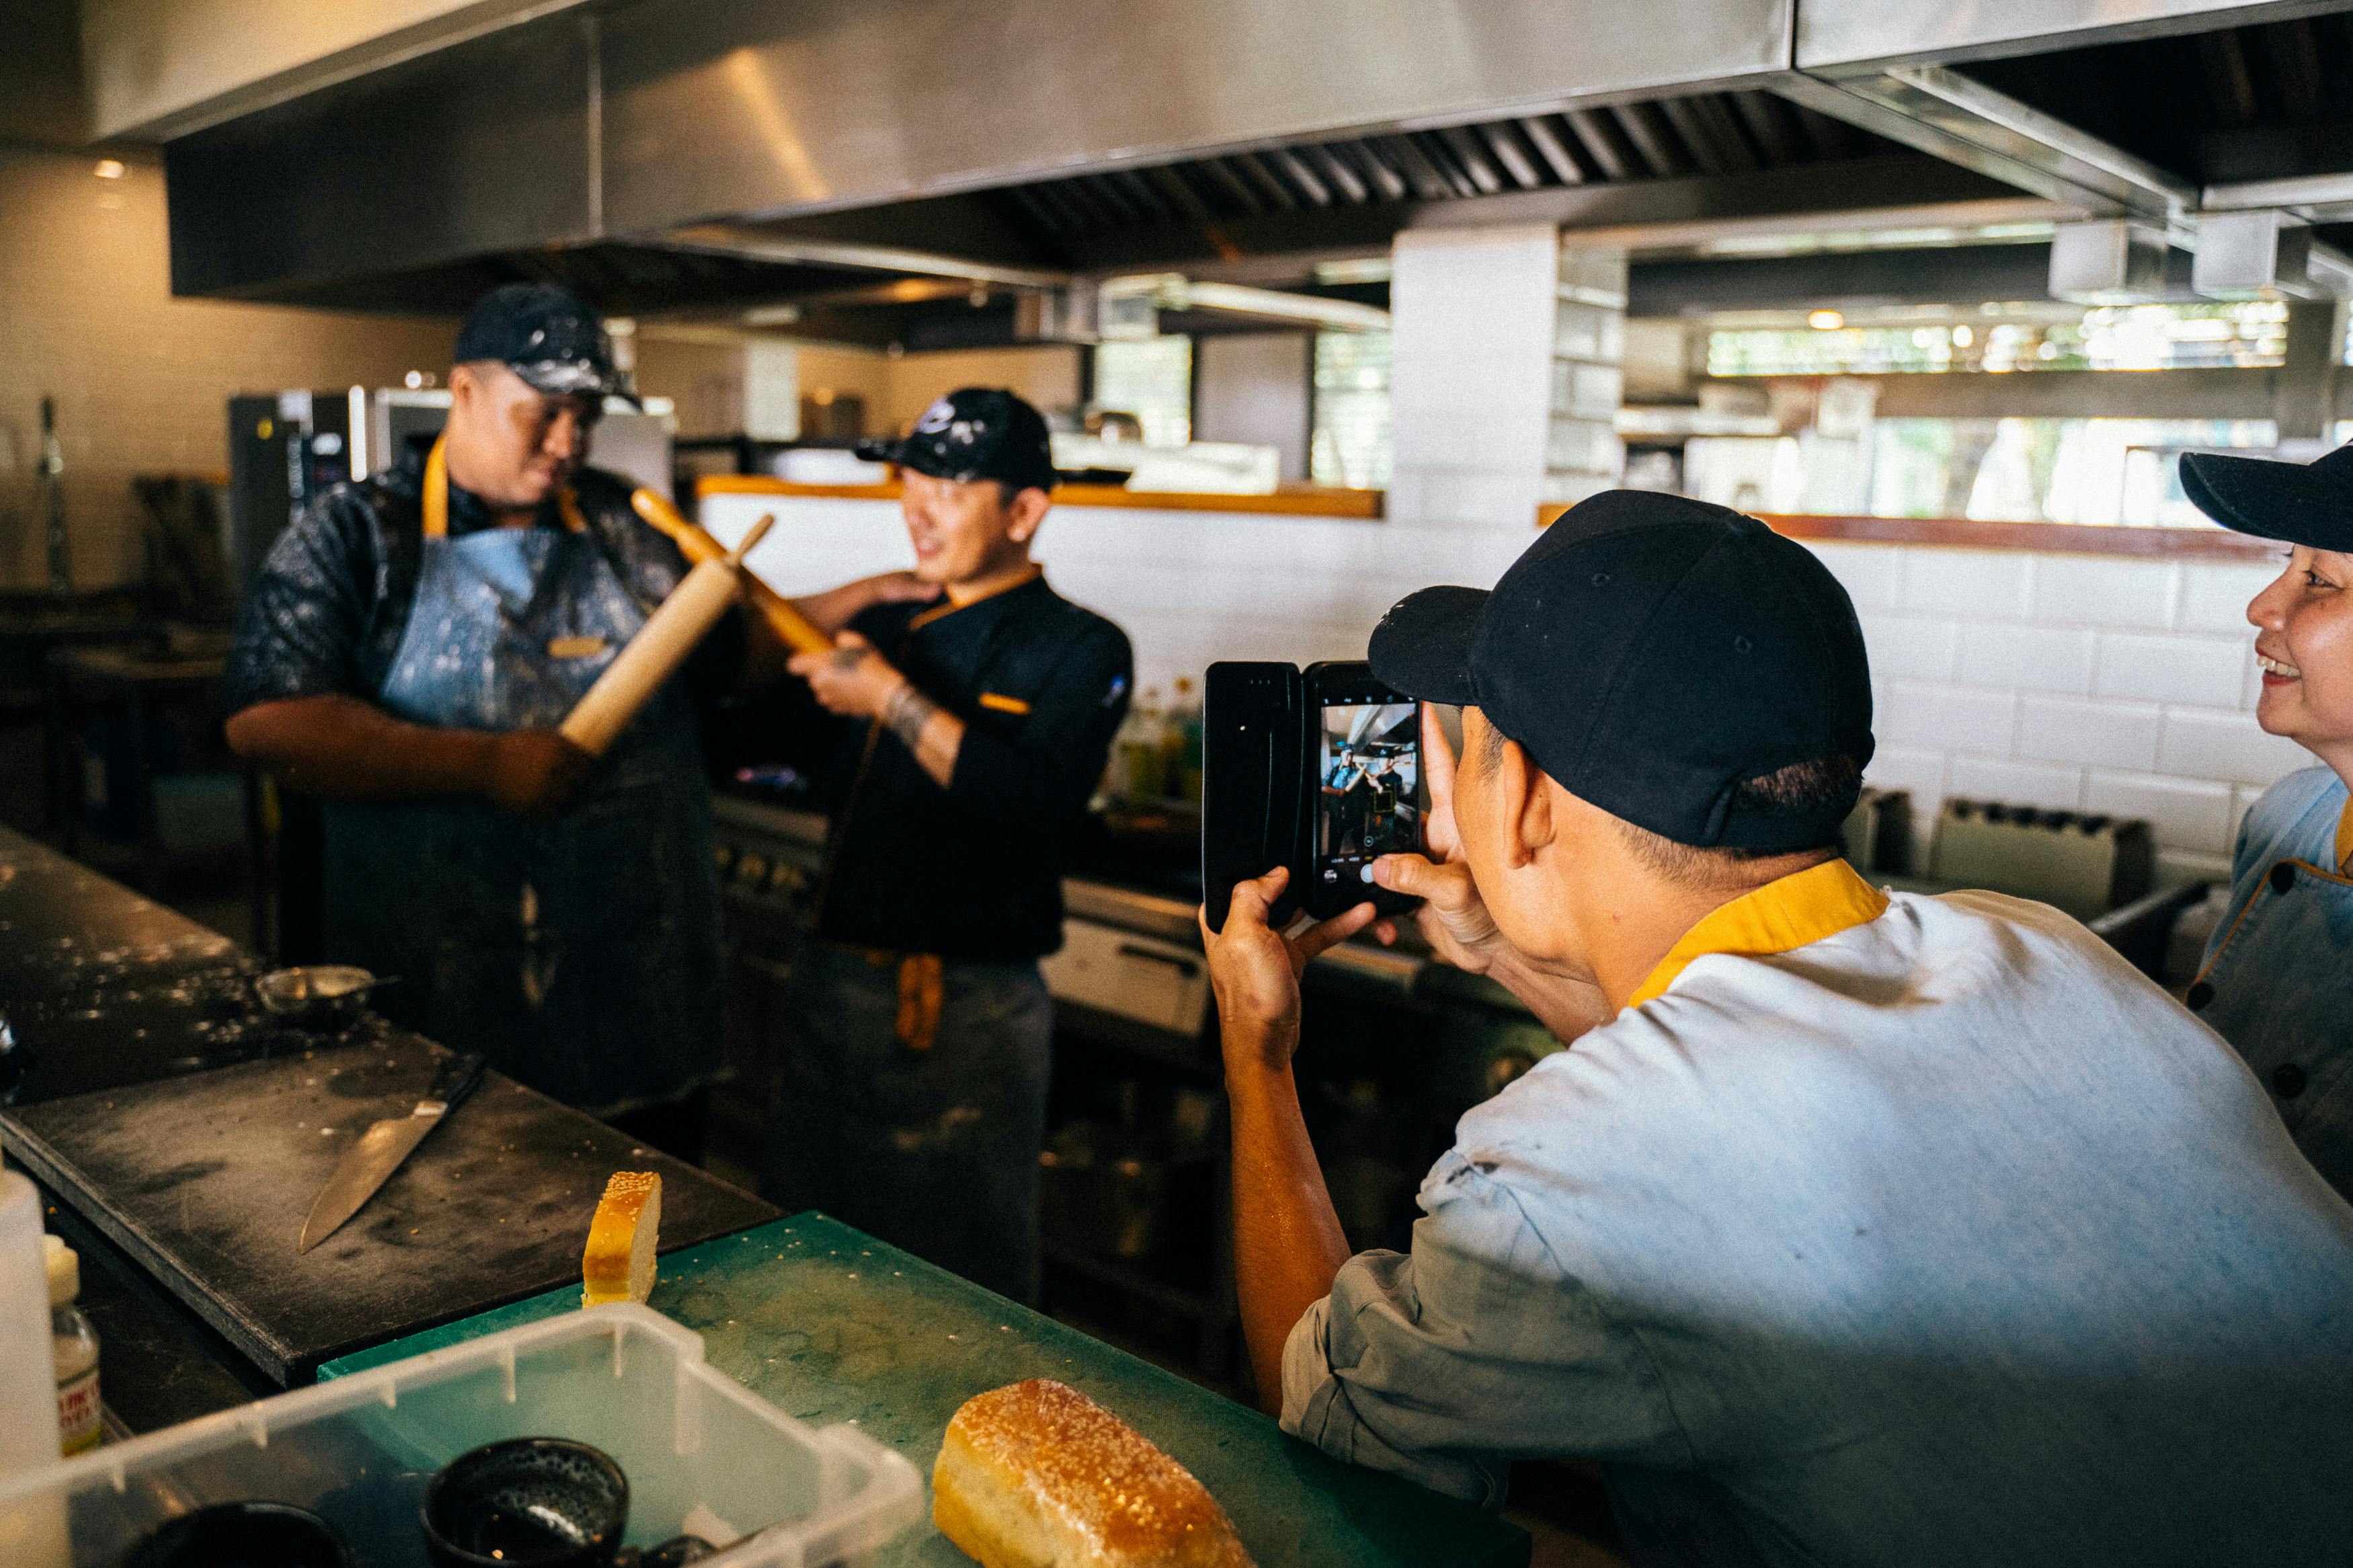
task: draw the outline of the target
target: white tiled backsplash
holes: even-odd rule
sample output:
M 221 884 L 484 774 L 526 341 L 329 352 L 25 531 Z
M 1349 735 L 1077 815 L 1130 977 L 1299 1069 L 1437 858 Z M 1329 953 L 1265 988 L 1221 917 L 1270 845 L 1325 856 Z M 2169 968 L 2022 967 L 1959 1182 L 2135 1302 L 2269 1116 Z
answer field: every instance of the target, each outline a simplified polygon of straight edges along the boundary
M 2101 557 L 1839 542 L 1814 546 L 1853 596 L 1873 661 L 1879 747 L 1870 782 L 1911 791 L 1921 848 L 1946 795 L 2147 817 L 2159 845 L 2161 878 L 2221 875 L 2241 814 L 2267 784 L 2311 761 L 2300 747 L 2262 733 L 2252 716 L 2256 686 L 2245 605 L 2274 573 L 2260 563 L 2120 561 Z M 1161 691 L 1218 658 L 1361 658 L 1369 629 L 1398 596 L 1431 583 L 1490 585 L 1533 536 L 1520 531 L 1244 514 L 1062 508 L 1041 531 L 1039 552 L 1059 591 L 1123 624 L 1135 645 L 1139 688 Z M 764 574 L 787 592 L 804 592 L 911 560 L 896 506 L 889 502 L 717 497 L 704 504 L 713 530 L 730 538 L 762 510 L 777 510 L 780 523 L 753 558 Z
M 2313 761 L 2299 746 L 2263 733 L 2252 716 L 2257 688 L 2245 605 L 2276 573 L 2270 565 L 2202 561 L 2144 562 L 2107 557 L 1823 542 L 1814 548 L 1850 590 L 1864 628 L 1874 672 L 1880 745 L 1871 782 L 1910 790 L 1922 846 L 1943 797 L 1952 795 L 2147 818 L 2153 826 L 2164 879 L 2222 875 L 2241 815 L 2269 783 Z

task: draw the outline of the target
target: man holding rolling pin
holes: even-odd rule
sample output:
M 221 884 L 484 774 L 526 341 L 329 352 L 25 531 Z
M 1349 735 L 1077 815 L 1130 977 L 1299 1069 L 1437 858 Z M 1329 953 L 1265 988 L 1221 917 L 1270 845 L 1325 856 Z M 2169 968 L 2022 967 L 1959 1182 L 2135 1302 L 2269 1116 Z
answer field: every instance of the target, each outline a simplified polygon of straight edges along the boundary
M 400 980 L 378 994 L 386 1015 L 686 1159 L 700 1158 L 709 1085 L 720 1067 L 720 963 L 708 787 L 699 735 L 702 710 L 749 679 L 782 673 L 784 653 L 765 626 L 732 612 L 601 749 L 569 741 L 557 728 L 688 573 L 678 546 L 634 513 L 628 482 L 584 464 L 607 395 L 628 395 L 602 325 L 588 305 L 552 286 L 507 285 L 480 300 L 460 327 L 447 427 L 379 475 L 326 491 L 280 538 L 246 601 L 224 692 L 231 746 L 326 805 L 324 954 Z M 799 602 L 807 617 L 830 628 L 889 594 L 933 593 L 901 574 Z
M 797 955 L 786 1002 L 781 1098 L 762 1177 L 766 1196 L 788 1208 L 818 1207 L 1008 1296 L 1034 1297 L 1038 1265 L 1037 1184 L 1046 1104 L 1051 1005 L 1036 961 L 1061 944 L 1063 858 L 1128 705 L 1132 651 L 1120 627 L 1055 594 L 1029 553 L 1056 480 L 1045 423 L 1035 408 L 1004 390 L 965 388 L 937 400 L 907 437 L 877 452 L 898 467 L 917 576 L 945 590 L 941 605 L 880 604 L 854 617 L 833 652 L 799 654 L 791 662 L 825 709 L 841 717 L 816 766 L 837 799 L 812 936 Z M 779 739 L 810 732 L 789 718 Z

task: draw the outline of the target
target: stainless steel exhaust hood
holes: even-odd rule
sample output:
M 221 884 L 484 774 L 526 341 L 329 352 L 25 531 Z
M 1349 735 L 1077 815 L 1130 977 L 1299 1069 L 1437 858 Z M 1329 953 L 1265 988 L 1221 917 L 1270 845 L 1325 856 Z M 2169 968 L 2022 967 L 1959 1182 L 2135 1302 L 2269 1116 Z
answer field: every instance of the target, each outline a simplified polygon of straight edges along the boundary
M 1687 0 L 1674 28 L 1635 25 L 1613 0 L 1188 0 L 1143 7 L 1091 0 L 641 0 L 552 16 L 191 134 L 167 145 L 176 291 L 290 297 L 350 279 L 427 270 L 477 258 L 613 240 L 649 243 L 702 221 L 818 214 L 1377 129 L 1398 132 L 1765 80 L 1786 69 L 1794 23 L 1792 0 Z M 1008 265 L 1053 264 L 1018 234 L 987 237 Z
M 1672 21 L 1608 0 L 1176 0 L 1153 7 L 1071 0 L 619 0 L 580 5 L 182 137 L 167 145 L 174 290 L 308 302 L 440 308 L 501 277 L 562 277 L 617 308 L 766 303 L 872 310 L 897 283 L 1011 311 L 1009 298 L 1119 271 L 1180 269 L 1240 282 L 1281 281 L 1254 260 L 1377 253 L 1401 226 L 1534 220 L 1609 231 L 1615 243 L 1691 247 L 1718 230 L 1769 238 L 1777 222 L 1974 232 L 2114 216 L 2192 251 L 2204 211 L 2250 206 L 2283 177 L 2299 180 L 2285 222 L 2321 222 L 2353 205 L 2353 168 L 2240 160 L 2218 175 L 2163 140 L 2090 113 L 2080 71 L 2037 70 L 2116 50 L 2332 47 L 2351 0 L 2221 6 L 2188 0 L 1676 0 Z

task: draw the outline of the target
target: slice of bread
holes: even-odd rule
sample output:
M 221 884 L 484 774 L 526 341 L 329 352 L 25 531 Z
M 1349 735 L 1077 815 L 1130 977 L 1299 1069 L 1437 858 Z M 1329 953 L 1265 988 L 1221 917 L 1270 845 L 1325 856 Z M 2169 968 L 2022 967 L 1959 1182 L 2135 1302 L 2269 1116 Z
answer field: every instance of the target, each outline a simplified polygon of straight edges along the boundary
M 583 1258 L 584 1308 L 618 1301 L 645 1302 L 654 1284 L 660 1205 L 660 1177 L 653 1172 L 619 1172 L 611 1176 L 592 1221 Z
M 1009 1385 L 969 1399 L 952 1418 L 934 1472 L 934 1523 L 950 1541 L 987 1568 L 1251 1568 L 1251 1563 L 1222 1509 L 1195 1477 L 1109 1411 L 1060 1382 L 1039 1379 Z

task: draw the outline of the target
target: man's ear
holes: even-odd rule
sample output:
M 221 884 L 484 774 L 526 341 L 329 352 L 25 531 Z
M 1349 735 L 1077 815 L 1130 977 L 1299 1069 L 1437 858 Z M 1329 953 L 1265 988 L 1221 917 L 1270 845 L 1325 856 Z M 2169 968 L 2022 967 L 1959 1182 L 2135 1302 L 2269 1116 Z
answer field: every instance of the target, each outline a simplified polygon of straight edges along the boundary
M 1015 493 L 1008 503 L 1008 521 L 1006 537 L 1013 542 L 1026 544 L 1035 536 L 1051 503 L 1046 490 L 1034 487 L 1027 487 Z
M 1503 847 L 1507 868 L 1517 869 L 1531 864 L 1554 838 L 1554 818 L 1546 777 L 1526 751 L 1516 742 L 1505 736 L 1496 760 L 1493 787 L 1500 792 L 1498 820 L 1504 826 Z

